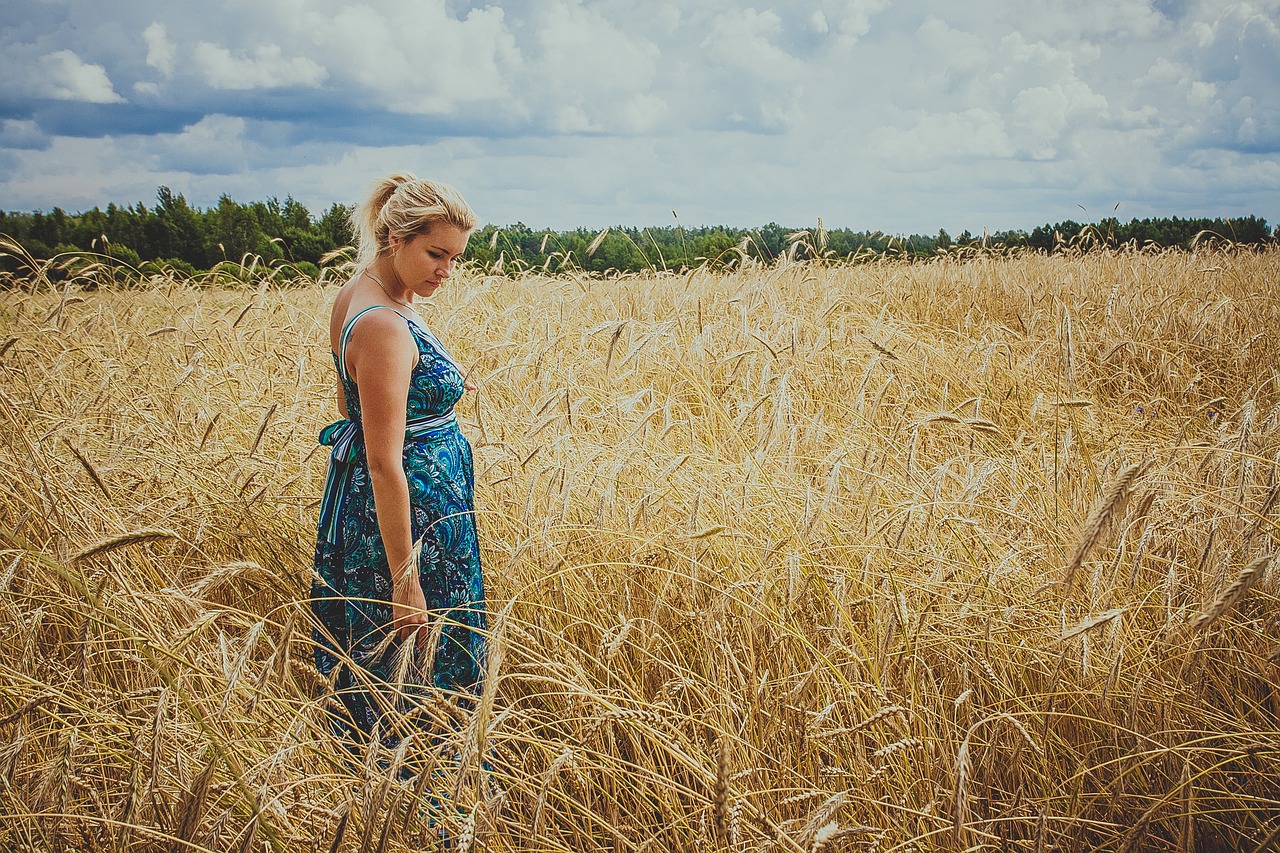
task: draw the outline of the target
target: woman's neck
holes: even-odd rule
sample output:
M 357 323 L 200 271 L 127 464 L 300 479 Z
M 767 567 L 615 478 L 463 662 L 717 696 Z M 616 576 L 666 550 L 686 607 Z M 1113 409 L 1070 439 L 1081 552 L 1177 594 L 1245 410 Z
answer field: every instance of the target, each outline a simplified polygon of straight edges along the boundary
M 364 274 L 371 279 L 389 300 L 398 305 L 407 309 L 413 310 L 412 294 L 402 284 L 393 271 L 386 268 L 380 269 L 375 264 L 365 270 Z

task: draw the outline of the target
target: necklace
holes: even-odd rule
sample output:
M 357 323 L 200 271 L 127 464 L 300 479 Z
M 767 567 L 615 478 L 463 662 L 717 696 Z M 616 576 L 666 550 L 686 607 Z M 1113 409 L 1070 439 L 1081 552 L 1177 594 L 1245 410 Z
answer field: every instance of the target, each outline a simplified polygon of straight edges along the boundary
M 379 278 L 370 271 L 366 269 L 363 273 L 373 280 L 383 292 L 391 301 L 408 309 L 413 310 L 412 304 L 401 301 L 392 296 Z

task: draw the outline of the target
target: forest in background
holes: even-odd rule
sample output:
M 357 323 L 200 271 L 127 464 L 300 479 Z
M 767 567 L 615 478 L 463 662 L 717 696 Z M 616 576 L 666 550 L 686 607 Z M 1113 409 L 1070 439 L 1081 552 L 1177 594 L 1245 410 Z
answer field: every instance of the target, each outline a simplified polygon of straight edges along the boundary
M 1222 218 L 1143 218 L 1122 222 L 1112 216 L 1091 224 L 1068 220 L 1031 229 L 978 234 L 895 235 L 844 228 L 792 228 L 773 223 L 756 228 L 709 226 L 612 227 L 602 230 L 536 230 L 522 223 L 507 226 L 485 225 L 473 232 L 466 257 L 486 269 L 559 271 L 570 268 L 602 273 L 731 266 L 745 257 L 767 262 L 782 257 L 844 259 L 892 254 L 914 259 L 971 248 L 1000 251 L 1027 248 L 1050 253 L 1072 247 L 1127 245 L 1189 248 L 1203 239 L 1256 247 L 1274 242 L 1277 236 L 1262 217 Z M 314 277 L 331 254 L 353 244 L 348 207 L 335 203 L 317 217 L 292 197 L 240 204 L 224 194 L 214 208 L 198 209 L 167 187 L 159 187 L 156 204 L 113 205 L 73 214 L 56 207 L 49 212 L 0 212 L 0 233 L 18 241 L 34 259 L 45 261 L 61 255 L 95 253 L 144 272 L 171 269 L 192 273 L 255 257 Z M 22 258 L 7 257 L 0 260 L 10 272 L 20 272 Z

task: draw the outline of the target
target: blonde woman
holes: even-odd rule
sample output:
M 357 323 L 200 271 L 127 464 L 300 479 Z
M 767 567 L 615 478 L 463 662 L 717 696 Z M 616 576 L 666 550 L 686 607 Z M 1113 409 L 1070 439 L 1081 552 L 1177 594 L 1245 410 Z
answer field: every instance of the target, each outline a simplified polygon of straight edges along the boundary
M 376 730 L 390 736 L 388 714 L 427 685 L 466 695 L 477 690 L 484 667 L 484 594 L 474 514 L 472 453 L 452 410 L 469 387 L 460 368 L 414 309 L 414 298 L 427 298 L 448 281 L 476 223 L 475 215 L 452 187 L 397 173 L 377 182 L 366 200 L 352 214 L 358 242 L 357 273 L 337 292 L 330 323 L 330 344 L 338 375 L 340 420 L 321 431 L 320 443 L 333 447 L 322 501 L 316 549 L 312 608 L 316 621 L 316 662 L 321 674 L 331 681 L 345 711 L 331 714 L 335 730 L 361 741 Z M 388 687 L 398 681 L 403 642 L 417 642 L 425 668 L 409 667 L 407 693 Z

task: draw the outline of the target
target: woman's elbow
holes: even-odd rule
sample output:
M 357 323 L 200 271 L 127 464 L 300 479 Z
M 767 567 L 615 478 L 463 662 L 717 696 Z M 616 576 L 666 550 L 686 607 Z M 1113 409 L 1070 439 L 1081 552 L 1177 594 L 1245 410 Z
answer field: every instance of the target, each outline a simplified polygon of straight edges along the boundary
M 381 456 L 372 456 L 368 458 L 369 475 L 372 481 L 395 480 L 403 480 L 405 476 L 402 460 L 398 458 L 393 458 Z

